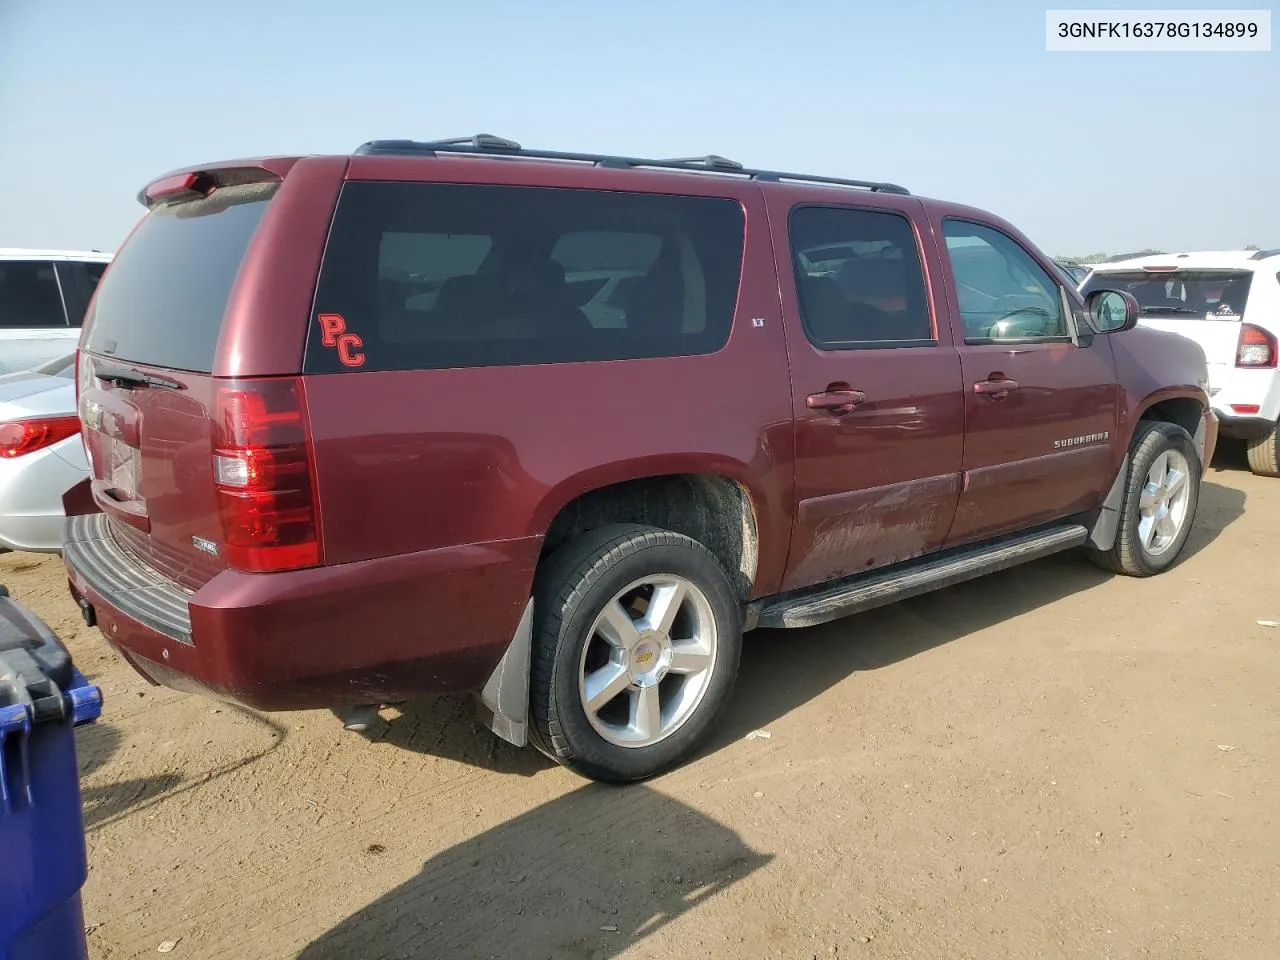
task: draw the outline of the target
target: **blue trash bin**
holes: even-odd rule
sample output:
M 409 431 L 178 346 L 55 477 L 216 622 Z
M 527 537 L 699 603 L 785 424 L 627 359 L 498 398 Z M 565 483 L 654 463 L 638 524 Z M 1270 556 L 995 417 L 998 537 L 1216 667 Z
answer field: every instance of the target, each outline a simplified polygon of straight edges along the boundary
M 95 720 L 101 713 L 101 693 L 76 670 L 65 648 L 44 623 L 11 598 L 0 584 L 0 960 L 86 960 L 87 952 L 80 893 L 87 872 L 84 834 L 73 727 Z

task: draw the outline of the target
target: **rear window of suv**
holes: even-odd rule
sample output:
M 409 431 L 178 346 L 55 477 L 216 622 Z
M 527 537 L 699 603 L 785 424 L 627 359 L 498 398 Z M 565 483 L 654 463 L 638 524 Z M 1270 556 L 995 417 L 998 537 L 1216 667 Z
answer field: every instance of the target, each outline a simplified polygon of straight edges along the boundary
M 85 325 L 89 330 L 84 346 L 91 351 L 139 363 L 201 373 L 210 373 L 225 308 L 245 251 L 277 184 L 220 187 L 206 198 L 158 207 L 146 215 L 101 279 Z
M 1173 271 L 1135 271 L 1094 272 L 1081 289 L 1086 295 L 1096 289 L 1118 289 L 1132 294 L 1137 300 L 1144 316 L 1184 316 L 1190 318 L 1236 320 L 1243 315 L 1251 284 L 1253 273 L 1246 270 L 1212 269 L 1184 269 Z
M 629 359 L 706 354 L 722 348 L 728 340 L 737 298 L 743 250 L 744 216 L 740 204 L 730 199 L 510 186 L 351 182 L 344 187 L 333 222 L 320 275 L 305 361 L 306 372 L 423 369 Z

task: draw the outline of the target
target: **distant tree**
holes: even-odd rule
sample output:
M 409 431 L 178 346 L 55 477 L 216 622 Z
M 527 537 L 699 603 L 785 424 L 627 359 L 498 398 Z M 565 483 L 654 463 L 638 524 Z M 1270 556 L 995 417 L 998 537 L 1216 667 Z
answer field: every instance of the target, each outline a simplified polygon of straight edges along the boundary
M 1065 262 L 1072 263 L 1092 263 L 1104 261 L 1109 254 L 1103 253 L 1093 253 L 1088 255 L 1078 256 L 1062 256 L 1055 258 Z
M 1257 245 L 1253 244 L 1249 244 L 1242 248 L 1246 251 L 1256 251 L 1261 248 Z

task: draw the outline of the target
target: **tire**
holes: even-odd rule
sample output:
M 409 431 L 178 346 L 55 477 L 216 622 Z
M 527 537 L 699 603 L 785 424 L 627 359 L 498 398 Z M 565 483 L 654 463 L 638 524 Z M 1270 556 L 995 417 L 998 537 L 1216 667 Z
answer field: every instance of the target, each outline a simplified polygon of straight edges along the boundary
M 729 698 L 736 678 L 742 643 L 742 605 L 724 568 L 703 545 L 683 535 L 652 527 L 616 524 L 592 530 L 563 546 L 544 562 L 535 579 L 530 701 L 532 743 L 549 757 L 586 778 L 615 784 L 644 780 L 677 765 L 704 741 Z M 647 601 L 661 597 L 658 611 L 675 609 L 669 631 L 650 630 Z M 594 710 L 587 709 L 593 685 L 597 695 Z
M 1249 441 L 1247 447 L 1248 462 L 1251 472 L 1259 476 L 1272 477 L 1280 477 L 1280 450 L 1277 445 L 1277 427 L 1273 427 L 1270 433 L 1261 439 Z
M 1108 551 L 1091 551 L 1092 559 L 1105 569 L 1128 576 L 1145 577 L 1161 573 L 1175 563 L 1184 548 L 1194 522 L 1198 503 L 1202 466 L 1192 438 L 1182 427 L 1164 422 L 1142 422 L 1131 444 L 1129 458 L 1129 472 L 1120 509 L 1120 519 L 1115 544 Z M 1168 525 L 1160 524 L 1148 543 L 1149 525 L 1144 526 L 1144 491 L 1153 490 L 1163 498 L 1166 488 L 1156 486 L 1150 475 L 1166 453 L 1175 464 L 1179 457 L 1186 468 L 1185 495 L 1180 501 L 1176 496 L 1168 503 L 1176 531 L 1168 537 Z

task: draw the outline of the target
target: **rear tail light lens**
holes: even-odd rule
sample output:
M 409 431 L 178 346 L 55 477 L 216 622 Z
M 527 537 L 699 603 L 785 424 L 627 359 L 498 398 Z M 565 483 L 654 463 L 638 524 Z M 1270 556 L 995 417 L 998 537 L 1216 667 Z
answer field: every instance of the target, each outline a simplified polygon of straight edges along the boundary
M 223 382 L 217 391 L 213 469 L 223 526 L 225 557 L 233 567 L 248 572 L 268 572 L 315 566 L 321 562 L 319 509 L 314 486 L 314 472 L 303 387 L 297 377 Z
M 0 457 L 12 459 L 40 450 L 80 433 L 80 422 L 77 416 L 59 416 L 57 417 L 35 418 L 0 422 Z
M 1250 324 L 1242 323 L 1238 341 L 1236 367 L 1259 368 L 1273 368 L 1277 366 L 1277 339 L 1267 331 Z

